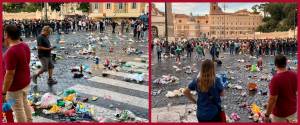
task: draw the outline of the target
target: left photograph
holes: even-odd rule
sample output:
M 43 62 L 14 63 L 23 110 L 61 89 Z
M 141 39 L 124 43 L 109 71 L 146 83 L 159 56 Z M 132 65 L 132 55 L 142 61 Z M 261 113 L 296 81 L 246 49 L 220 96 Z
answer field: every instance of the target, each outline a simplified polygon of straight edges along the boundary
M 46 3 L 32 3 L 26 2 L 22 3 L 3 3 L 3 24 L 2 54 L 4 78 L 2 88 L 2 112 L 3 123 L 22 122 L 133 122 L 149 122 L 148 113 L 149 104 L 148 97 L 149 90 L 148 81 L 149 73 L 148 69 L 149 63 L 148 40 L 148 20 L 149 4 L 136 2 L 120 3 L 97 2 L 93 3 L 56 3 L 52 2 Z

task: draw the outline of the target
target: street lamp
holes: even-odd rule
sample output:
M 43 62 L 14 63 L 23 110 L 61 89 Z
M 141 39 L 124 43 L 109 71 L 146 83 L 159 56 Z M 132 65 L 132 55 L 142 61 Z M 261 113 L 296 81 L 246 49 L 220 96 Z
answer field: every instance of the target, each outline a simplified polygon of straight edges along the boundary
M 224 24 L 224 28 L 223 26 L 224 30 L 223 28 L 224 34 L 224 38 L 222 39 L 225 39 L 225 16 L 226 18 L 225 13 L 225 2 L 223 6 L 224 6 L 224 13 L 223 11 L 224 15 L 223 19 L 224 18 L 223 22 Z
M 167 2 L 165 2 L 165 33 L 166 41 L 168 41 L 168 28 L 167 21 L 168 23 L 167 15 L 168 17 L 167 12 Z
M 47 22 L 48 18 L 47 15 L 48 3 L 44 3 L 45 11 L 45 19 Z
M 296 26 L 296 18 L 297 8 L 295 9 L 294 18 L 294 40 L 295 38 Z

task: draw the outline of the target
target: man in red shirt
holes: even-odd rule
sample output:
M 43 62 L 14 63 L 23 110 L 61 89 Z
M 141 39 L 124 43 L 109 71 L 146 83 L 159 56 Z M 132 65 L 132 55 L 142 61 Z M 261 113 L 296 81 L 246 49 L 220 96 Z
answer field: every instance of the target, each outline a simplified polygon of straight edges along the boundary
M 297 120 L 296 116 L 297 106 L 297 75 L 295 72 L 287 70 L 286 66 L 287 64 L 287 59 L 285 56 L 281 55 L 277 55 L 275 58 L 275 64 L 277 72 L 277 73 L 272 79 L 269 85 L 270 95 L 267 107 L 267 110 L 265 114 L 265 122 L 269 121 L 269 117 L 272 112 L 271 122 L 296 122 L 293 120 Z
M 15 101 L 15 103 L 12 107 L 13 112 L 15 113 L 15 117 L 17 122 L 32 122 L 31 108 L 30 107 L 27 100 L 27 96 L 30 82 L 30 70 L 29 66 L 30 60 L 30 50 L 27 44 L 24 43 L 20 41 L 20 39 L 21 31 L 14 25 L 8 25 L 5 27 L 4 34 L 4 43 L 8 48 L 4 54 L 4 58 L 5 74 L 3 83 L 2 94 L 3 104 L 7 99 L 11 99 Z

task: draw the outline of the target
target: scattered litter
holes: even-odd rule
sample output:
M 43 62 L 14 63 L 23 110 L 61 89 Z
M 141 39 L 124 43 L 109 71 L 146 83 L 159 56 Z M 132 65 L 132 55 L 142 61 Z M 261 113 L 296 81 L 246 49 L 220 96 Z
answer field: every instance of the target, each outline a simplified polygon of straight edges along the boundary
M 243 59 L 239 59 L 236 61 L 243 63 L 246 61 Z
M 41 98 L 41 100 L 40 101 L 36 103 L 36 105 L 40 105 L 41 108 L 46 108 L 50 107 L 55 104 L 57 103 L 57 98 L 51 93 L 45 93 Z
M 157 79 L 153 81 L 153 83 L 158 84 L 165 84 L 174 83 L 178 83 L 179 81 L 179 79 L 175 76 L 167 75 L 163 75 L 162 78 Z
M 184 95 L 183 92 L 185 89 L 186 88 L 179 88 L 178 90 L 168 91 L 167 90 L 167 94 L 165 96 L 169 98 L 175 97 L 179 97 Z M 196 95 L 196 91 L 192 91 L 191 94 Z
M 93 96 L 91 100 L 94 101 L 98 100 L 99 97 Z
M 230 116 L 230 118 L 234 120 L 235 121 L 239 121 L 240 119 L 240 117 L 237 113 L 233 112 Z
M 243 87 L 239 85 L 235 84 L 228 84 L 228 88 L 236 89 L 241 90 L 243 89 Z
M 256 83 L 254 83 L 250 82 L 249 84 L 248 82 L 248 90 L 251 91 L 256 91 L 258 87 Z

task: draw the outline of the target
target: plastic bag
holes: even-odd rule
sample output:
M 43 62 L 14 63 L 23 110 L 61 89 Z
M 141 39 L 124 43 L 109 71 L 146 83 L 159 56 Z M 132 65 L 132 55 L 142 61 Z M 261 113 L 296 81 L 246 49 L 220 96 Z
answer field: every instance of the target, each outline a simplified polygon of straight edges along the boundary
M 218 77 L 220 79 L 221 83 L 223 86 L 223 87 L 227 87 L 229 82 L 226 74 L 224 73 L 220 73 L 215 76 Z
M 41 97 L 41 101 L 36 104 L 41 104 L 39 105 L 43 108 L 46 108 L 56 104 L 57 102 L 57 97 L 54 97 L 56 96 L 50 93 L 46 93 Z
M 249 71 L 253 72 L 257 72 L 258 70 L 258 69 L 256 65 L 257 64 L 253 64 L 251 67 L 251 70 Z

